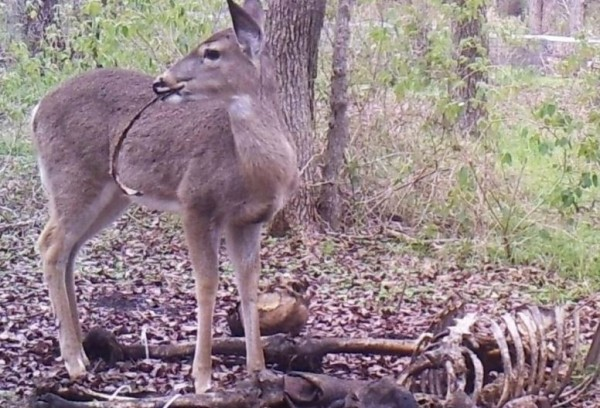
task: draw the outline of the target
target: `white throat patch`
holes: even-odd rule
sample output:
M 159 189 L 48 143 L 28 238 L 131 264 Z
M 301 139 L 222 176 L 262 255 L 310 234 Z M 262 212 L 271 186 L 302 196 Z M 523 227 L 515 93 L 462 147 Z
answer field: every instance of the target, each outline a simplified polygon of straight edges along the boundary
M 246 94 L 236 95 L 231 98 L 231 102 L 229 108 L 230 114 L 238 118 L 246 118 L 250 116 L 252 112 L 252 104 L 250 96 Z
M 178 93 L 174 93 L 162 99 L 165 101 L 172 104 L 178 104 L 182 102 L 183 102 L 184 98 L 179 94 Z

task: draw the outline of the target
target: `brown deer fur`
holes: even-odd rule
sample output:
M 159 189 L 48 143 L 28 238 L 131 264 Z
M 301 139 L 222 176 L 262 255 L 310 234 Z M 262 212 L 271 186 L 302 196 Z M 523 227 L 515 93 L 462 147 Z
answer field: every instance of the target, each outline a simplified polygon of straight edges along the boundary
M 129 196 L 122 192 L 109 173 L 109 147 L 139 109 L 154 96 L 152 78 L 140 73 L 117 69 L 94 70 L 69 80 L 44 97 L 33 114 L 32 126 L 42 181 L 48 196 L 50 218 L 39 239 L 44 274 L 53 308 L 58 321 L 61 353 L 70 376 L 74 378 L 84 375 L 88 362 L 83 349 L 73 276 L 74 261 L 80 246 L 112 222 L 133 202 L 155 209 L 180 213 L 193 267 L 198 305 L 198 333 L 193 369 L 196 392 L 203 392 L 210 388 L 212 323 L 218 276 L 217 251 L 221 236 L 225 235 L 228 252 L 236 271 L 246 335 L 248 370 L 253 372 L 265 369 L 256 306 L 261 226 L 272 218 L 294 191 L 299 180 L 294 146 L 279 111 L 273 71 L 268 57 L 262 54 L 262 11 L 259 0 L 246 0 L 243 8 L 227 0 L 235 30 L 225 30 L 214 35 L 164 73 L 153 85 L 158 94 L 169 91 L 163 98 L 173 103 L 159 102 L 149 107 L 133 125 L 123 143 L 118 162 L 119 179 L 124 185 L 142 192 L 141 196 Z M 205 53 L 206 48 L 219 49 L 219 58 L 208 60 Z

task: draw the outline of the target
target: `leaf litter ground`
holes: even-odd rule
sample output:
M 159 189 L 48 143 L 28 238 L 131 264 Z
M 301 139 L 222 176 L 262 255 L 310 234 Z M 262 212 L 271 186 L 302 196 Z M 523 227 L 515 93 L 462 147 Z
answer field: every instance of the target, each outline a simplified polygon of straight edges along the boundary
M 383 236 L 360 236 L 307 235 L 294 239 L 266 239 L 263 246 L 261 282 L 265 284 L 283 275 L 301 276 L 308 280 L 312 297 L 311 316 L 303 334 L 313 336 L 371 337 L 413 339 L 426 330 L 447 307 L 450 299 L 459 297 L 467 302 L 469 310 L 499 315 L 525 304 L 537 303 L 549 293 L 567 294 L 571 302 L 582 307 L 582 331 L 588 343 L 600 318 L 600 295 L 584 289 L 581 283 L 562 279 L 554 273 L 529 266 L 477 265 L 461 266 L 451 260 L 440 260 L 410 254 L 399 241 Z M 191 267 L 176 217 L 133 208 L 111 227 L 89 243 L 80 254 L 76 282 L 84 332 L 97 325 L 113 331 L 122 342 L 161 344 L 193 341 L 195 336 L 195 305 Z M 21 406 L 38 384 L 51 380 L 64 384 L 70 383 L 58 354 L 57 332 L 43 280 L 35 242 L 46 219 L 45 202 L 35 167 L 29 158 L 0 157 L 0 406 Z M 118 363 L 114 368 L 95 362 L 82 384 L 96 391 L 111 394 L 126 385 L 136 395 L 169 394 L 191 391 L 191 361 L 168 362 L 148 360 Z M 326 357 L 325 373 L 348 378 L 377 378 L 388 375 L 397 376 L 407 362 L 393 357 L 339 355 Z M 231 266 L 222 252 L 221 275 L 214 329 L 216 336 L 228 336 L 225 316 L 237 298 Z M 244 360 L 215 358 L 215 383 L 226 386 L 243 377 Z M 597 386 L 586 399 L 576 406 L 600 406 L 600 390 Z

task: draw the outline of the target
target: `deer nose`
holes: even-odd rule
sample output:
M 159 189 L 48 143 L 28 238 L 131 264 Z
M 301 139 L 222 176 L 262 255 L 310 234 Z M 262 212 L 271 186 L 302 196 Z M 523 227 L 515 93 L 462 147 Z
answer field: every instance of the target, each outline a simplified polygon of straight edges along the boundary
M 164 77 L 163 76 L 159 76 L 153 83 L 152 87 L 154 92 L 158 95 L 162 95 L 166 93 L 172 92 L 174 87 L 166 81 Z

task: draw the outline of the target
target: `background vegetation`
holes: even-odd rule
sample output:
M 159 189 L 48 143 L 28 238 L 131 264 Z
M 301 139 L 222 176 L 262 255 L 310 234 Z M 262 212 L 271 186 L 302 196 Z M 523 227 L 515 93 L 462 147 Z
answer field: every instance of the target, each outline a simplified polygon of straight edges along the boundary
M 458 262 L 485 261 L 533 263 L 591 283 L 600 280 L 600 217 L 596 203 L 599 197 L 600 72 L 593 64 L 599 49 L 586 39 L 598 35 L 597 12 L 591 7 L 586 13 L 585 26 L 577 35 L 584 40 L 558 56 L 545 44 L 533 43 L 517 35 L 530 33 L 527 19 L 508 15 L 490 3 L 484 29 L 490 40 L 490 54 L 473 62 L 490 78 L 477 97 L 485 104 L 488 115 L 479 123 L 477 136 L 468 136 L 454 125 L 463 107 L 452 95 L 462 80 L 457 76 L 452 27 L 457 18 L 457 7 L 441 0 L 405 1 L 361 0 L 353 12 L 350 54 L 350 143 L 346 154 L 341 186 L 345 205 L 344 218 L 346 231 L 374 231 L 397 238 L 406 249 L 437 257 L 449 257 Z M 132 0 L 110 1 L 86 0 L 59 4 L 54 22 L 48 26 L 35 54 L 24 36 L 18 34 L 19 25 L 12 2 L 0 4 L 0 121 L 0 156 L 22 156 L 27 161 L 34 162 L 27 126 L 27 114 L 44 93 L 71 75 L 99 66 L 120 66 L 156 73 L 226 21 L 220 0 Z M 322 40 L 316 94 L 318 147 L 323 148 L 327 128 L 334 2 L 330 2 Z M 35 19 L 40 10 L 36 1 L 27 1 L 25 15 Z M 564 16 L 557 15 L 554 32 L 564 34 Z M 0 210 L 0 222 L 11 221 L 12 214 Z M 482 1 L 468 0 L 475 6 Z

